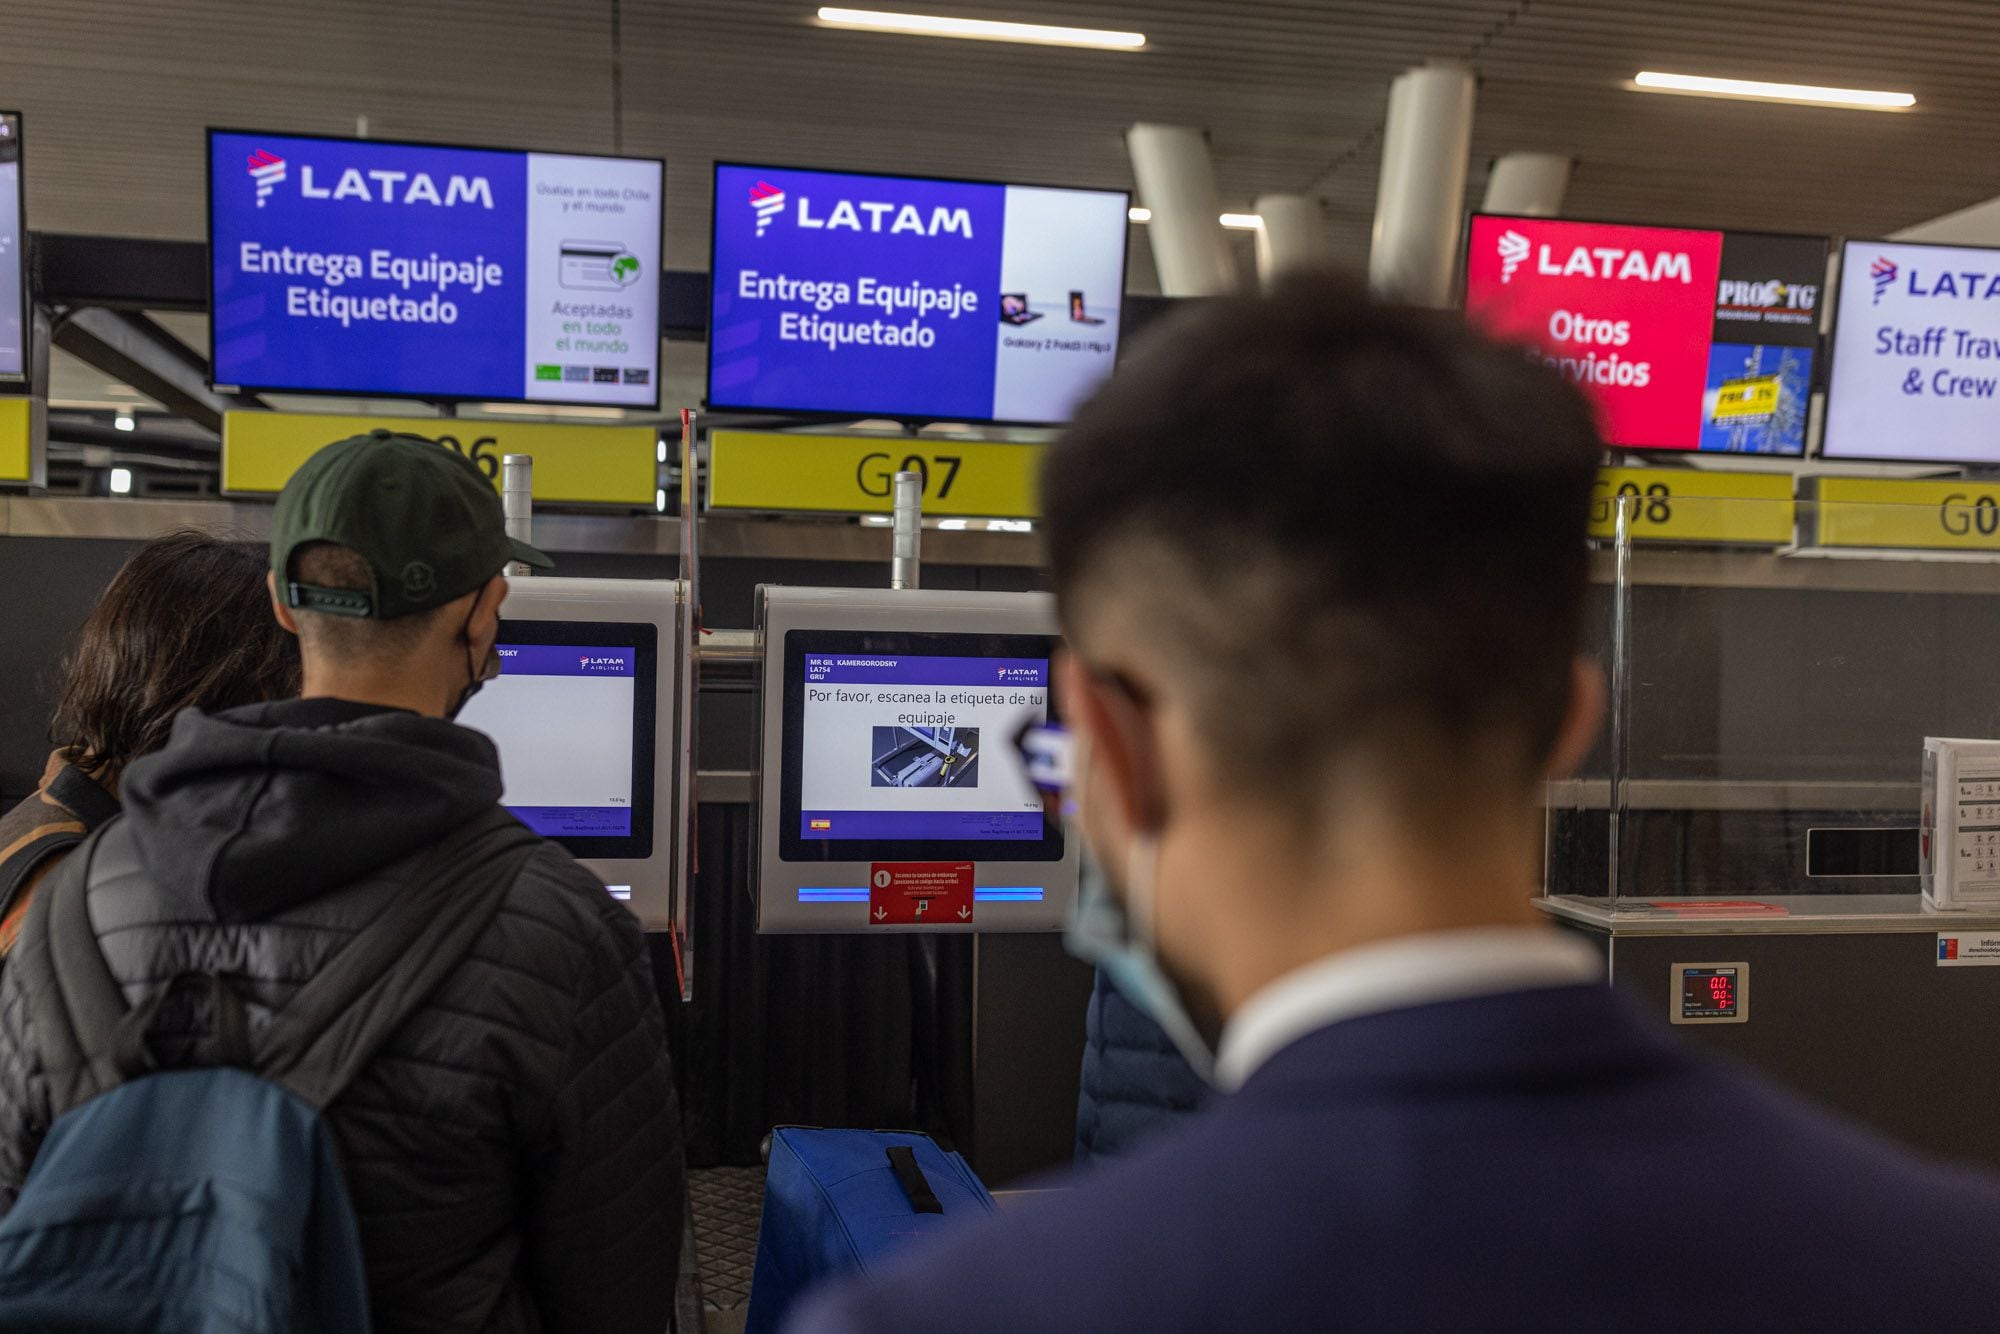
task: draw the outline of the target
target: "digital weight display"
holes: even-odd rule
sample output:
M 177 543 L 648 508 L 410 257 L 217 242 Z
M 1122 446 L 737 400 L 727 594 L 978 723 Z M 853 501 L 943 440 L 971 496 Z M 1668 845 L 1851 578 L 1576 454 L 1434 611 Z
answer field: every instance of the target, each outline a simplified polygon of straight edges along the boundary
M 1736 1023 L 1748 1020 L 1747 983 L 1748 965 L 1744 963 L 1719 963 L 1715 964 L 1674 964 L 1672 970 L 1674 983 L 1671 1019 L 1674 1023 Z

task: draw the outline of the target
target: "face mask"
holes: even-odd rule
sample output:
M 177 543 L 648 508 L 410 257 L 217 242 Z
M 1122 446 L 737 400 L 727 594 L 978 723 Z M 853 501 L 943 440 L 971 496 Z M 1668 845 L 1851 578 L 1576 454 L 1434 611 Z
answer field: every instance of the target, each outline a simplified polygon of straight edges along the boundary
M 1149 934 L 1158 852 L 1156 839 L 1146 834 L 1134 838 L 1127 861 L 1126 890 L 1130 911 L 1112 894 L 1102 872 L 1089 856 L 1083 859 L 1076 913 L 1066 931 L 1065 947 L 1073 956 L 1100 967 L 1126 1000 L 1157 1023 L 1198 1076 L 1208 1082 L 1213 1075 L 1214 1053 L 1195 1025 L 1175 986 L 1160 965 Z
M 446 721 L 455 721 L 469 701 L 482 689 L 483 685 L 501 674 L 502 662 L 496 646 L 490 646 L 483 660 L 476 665 L 472 663 L 468 652 L 468 683 L 445 713 Z M 471 630 L 472 613 L 469 613 L 462 635 L 470 648 L 472 639 Z

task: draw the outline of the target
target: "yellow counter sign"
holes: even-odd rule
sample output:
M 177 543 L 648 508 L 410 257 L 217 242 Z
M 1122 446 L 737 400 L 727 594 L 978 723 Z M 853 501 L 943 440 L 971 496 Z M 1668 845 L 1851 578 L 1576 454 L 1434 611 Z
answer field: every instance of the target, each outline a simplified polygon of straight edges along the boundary
M 471 458 L 498 488 L 503 455 L 516 453 L 533 456 L 533 497 L 540 502 L 653 507 L 657 482 L 657 429 L 650 426 L 601 426 L 432 418 L 390 418 L 247 411 L 225 413 L 222 449 L 222 481 L 225 494 L 275 494 L 306 459 L 328 443 L 381 428 L 424 436 Z
M 2000 550 L 2000 484 L 1983 484 L 1964 481 L 1895 480 L 1826 477 L 1818 481 L 1818 543 L 1825 547 L 1992 551 Z
M 36 400 L 25 397 L 0 397 L 0 482 L 41 484 L 34 474 Z
M 1633 540 L 1766 546 L 1780 546 L 1794 541 L 1796 512 L 1791 475 L 1636 468 L 1603 469 L 1596 484 L 1589 533 L 1601 539 L 1614 537 L 1619 509 L 1623 507 Z
M 998 518 L 1032 518 L 1037 514 L 1036 479 L 1043 451 L 1039 445 L 980 442 L 944 442 L 917 438 L 778 434 L 724 430 L 710 434 L 709 508 L 836 513 L 887 513 L 892 509 L 893 475 L 899 471 L 916 471 L 923 479 L 925 514 Z

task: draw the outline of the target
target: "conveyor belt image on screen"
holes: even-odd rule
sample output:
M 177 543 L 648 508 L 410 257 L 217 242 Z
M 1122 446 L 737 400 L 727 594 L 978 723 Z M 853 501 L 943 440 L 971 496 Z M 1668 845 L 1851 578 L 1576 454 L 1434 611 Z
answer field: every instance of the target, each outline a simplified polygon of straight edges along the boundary
M 979 728 L 961 727 L 877 726 L 872 729 L 871 787 L 933 787 L 974 788 L 978 786 Z

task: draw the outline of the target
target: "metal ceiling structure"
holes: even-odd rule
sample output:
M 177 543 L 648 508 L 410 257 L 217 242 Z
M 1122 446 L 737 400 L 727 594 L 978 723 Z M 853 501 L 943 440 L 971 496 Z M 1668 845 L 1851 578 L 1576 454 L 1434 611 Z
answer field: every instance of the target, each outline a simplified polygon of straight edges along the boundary
M 667 266 L 706 269 L 710 165 L 716 158 L 1081 185 L 1131 185 L 1122 131 L 1140 119 L 1199 125 L 1209 130 L 1225 209 L 1247 211 L 1261 193 L 1304 193 L 1321 201 L 1338 259 L 1365 266 L 1389 81 L 1429 58 L 1468 60 L 1480 74 L 1469 199 L 1478 200 L 1490 160 L 1510 150 L 1556 151 L 1578 159 L 1564 212 L 1578 217 L 1867 235 L 1885 233 L 2000 194 L 2000 158 L 1985 149 L 2000 110 L 1989 54 L 2000 49 L 2000 5 L 1978 0 L 1458 0 L 870 0 L 892 9 L 1143 31 L 1144 50 L 1115 52 L 839 31 L 815 23 L 813 0 L 319 0 L 11 0 L 0 28 L 0 103 L 27 113 L 29 225 L 43 231 L 195 240 L 204 234 L 203 128 L 210 125 L 664 157 L 668 161 Z M 1910 91 L 1917 109 L 1895 114 L 1639 94 L 1625 85 L 1642 68 Z M 107 412 L 147 396 L 57 352 L 51 398 Z M 700 349 L 671 343 L 662 375 L 672 401 L 700 394 Z M 1144 227 L 1135 227 L 1130 289 L 1157 291 Z M 183 312 L 159 321 L 199 354 L 205 349 L 205 318 Z M 1235 232 L 1239 263 L 1250 269 L 1250 237 Z

